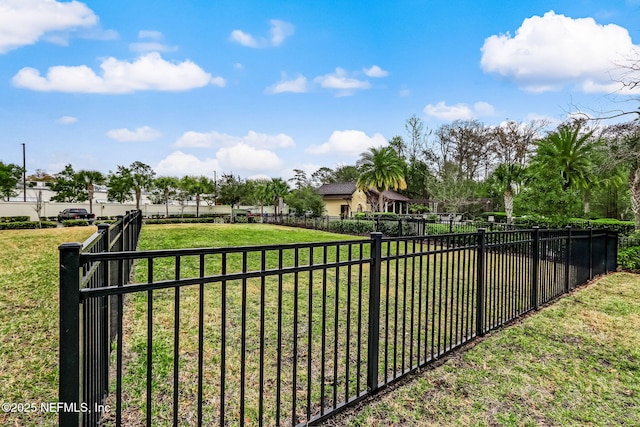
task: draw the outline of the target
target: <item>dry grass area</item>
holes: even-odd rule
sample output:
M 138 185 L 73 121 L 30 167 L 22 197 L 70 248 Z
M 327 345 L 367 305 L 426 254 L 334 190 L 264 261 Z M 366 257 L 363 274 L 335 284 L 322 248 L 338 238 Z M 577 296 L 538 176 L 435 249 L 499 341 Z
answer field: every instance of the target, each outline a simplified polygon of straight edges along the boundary
M 12 413 L 0 412 L 0 426 L 49 426 L 57 423 L 57 413 L 44 414 L 38 410 L 41 403 L 56 402 L 58 398 L 59 289 L 58 274 L 58 246 L 64 242 L 83 241 L 96 231 L 96 227 L 76 227 L 70 228 L 32 230 L 10 230 L 0 231 L 0 317 L 0 403 L 33 404 L 38 406 L 37 411 L 28 413 Z

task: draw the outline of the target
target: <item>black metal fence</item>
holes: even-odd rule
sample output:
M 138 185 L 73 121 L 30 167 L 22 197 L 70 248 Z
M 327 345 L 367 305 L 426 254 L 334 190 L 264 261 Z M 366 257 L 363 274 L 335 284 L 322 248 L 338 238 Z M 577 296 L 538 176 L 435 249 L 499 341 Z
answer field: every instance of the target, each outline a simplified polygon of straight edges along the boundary
M 489 231 L 503 231 L 517 229 L 512 225 L 482 221 L 468 221 L 456 220 L 454 214 L 444 219 L 433 220 L 418 216 L 405 215 L 399 216 L 389 216 L 379 215 L 369 218 L 347 218 L 327 216 L 319 217 L 309 217 L 289 215 L 273 216 L 263 216 L 262 221 L 266 223 L 312 229 L 349 234 L 362 235 L 377 231 L 382 233 L 386 236 L 418 236 L 449 233 L 465 233 L 476 232 L 478 228 L 484 228 Z
M 60 360 L 59 401 L 68 403 L 59 414 L 60 426 L 77 426 L 80 417 L 84 425 L 97 425 L 102 416 L 102 405 L 109 390 L 109 366 L 112 341 L 117 338 L 121 348 L 121 334 L 117 334 L 117 319 L 121 319 L 123 309 L 122 298 L 104 297 L 84 299 L 80 290 L 122 286 L 128 282 L 132 264 L 131 260 L 122 259 L 110 264 L 85 259 L 86 255 L 93 253 L 125 253 L 136 249 L 142 222 L 141 211 L 132 211 L 118 217 L 114 225 L 98 224 L 98 231 L 83 243 L 68 243 L 60 245 Z
M 323 243 L 127 252 L 85 251 L 76 245 L 61 245 L 61 322 L 61 357 L 61 402 L 88 402 L 109 405 L 109 413 L 60 413 L 61 426 L 95 425 L 101 416 L 108 425 L 303 425 L 320 421 L 481 335 L 547 303 L 597 275 L 616 269 L 617 234 L 608 231 L 536 230 L 464 233 L 433 236 L 388 238 L 373 232 L 369 239 Z M 107 373 L 109 338 L 105 333 L 104 303 L 115 297 L 117 344 Z M 127 284 L 125 269 L 134 262 L 135 283 Z

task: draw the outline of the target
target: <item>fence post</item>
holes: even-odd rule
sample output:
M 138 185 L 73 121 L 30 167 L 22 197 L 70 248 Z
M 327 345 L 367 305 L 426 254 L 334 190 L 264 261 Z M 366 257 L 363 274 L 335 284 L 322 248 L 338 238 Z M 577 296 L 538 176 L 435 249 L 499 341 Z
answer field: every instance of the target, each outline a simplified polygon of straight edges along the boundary
M 453 216 L 450 216 L 449 221 L 449 233 L 452 233 L 453 225 Z
M 539 226 L 534 226 L 532 232 L 532 253 L 532 272 L 531 295 L 531 305 L 533 309 L 537 310 L 539 309 L 538 296 L 539 268 L 540 255 L 539 252 Z
M 368 334 L 367 381 L 367 388 L 369 393 L 374 392 L 378 387 L 379 342 L 380 295 L 381 268 L 382 248 L 382 233 L 378 232 L 371 232 L 371 255 L 370 278 L 369 305 Z
M 81 243 L 66 243 L 59 246 L 60 266 L 59 270 L 60 278 L 60 307 L 59 377 L 59 401 L 67 404 L 71 407 L 80 407 L 82 392 L 80 355 L 81 320 L 80 297 L 80 261 Z M 59 411 L 59 426 L 78 426 L 79 420 L 79 413 L 72 411 Z
M 566 226 L 565 228 L 567 235 L 567 242 L 565 246 L 565 288 L 565 293 L 568 293 L 570 290 L 570 278 L 571 256 L 571 250 L 572 230 L 571 226 Z
M 478 244 L 476 260 L 477 287 L 476 292 L 476 336 L 484 336 L 485 312 L 484 294 L 485 280 L 485 275 L 484 262 L 486 247 L 486 230 L 483 228 L 478 228 Z
M 589 250 L 589 254 L 588 258 L 589 262 L 589 279 L 593 279 L 593 228 L 589 226 L 589 244 L 588 246 Z

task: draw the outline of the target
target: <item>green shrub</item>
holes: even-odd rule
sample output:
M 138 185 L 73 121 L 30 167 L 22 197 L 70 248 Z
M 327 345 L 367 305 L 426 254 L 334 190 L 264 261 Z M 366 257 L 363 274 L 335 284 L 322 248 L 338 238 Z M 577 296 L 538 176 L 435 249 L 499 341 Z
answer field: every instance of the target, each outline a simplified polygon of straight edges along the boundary
M 21 229 L 34 229 L 39 228 L 39 221 L 22 221 L 20 222 L 14 221 L 12 222 L 0 222 L 0 230 Z
M 481 216 L 484 220 L 488 220 L 488 216 L 493 216 L 495 222 L 506 222 L 507 217 L 506 212 L 482 212 Z
M 29 222 L 31 217 L 27 216 L 9 216 L 7 217 L 0 217 L 0 221 L 1 223 L 10 222 Z
M 51 228 L 57 228 L 57 222 L 45 221 L 22 221 L 18 222 L 14 221 L 12 222 L 0 222 L 0 230 L 25 229 Z
M 354 234 L 358 235 L 370 233 L 372 230 L 373 232 L 374 225 L 372 221 L 364 220 L 335 220 L 328 223 L 329 230 L 333 232 L 345 234 Z
M 222 222 L 219 218 L 213 217 L 208 217 L 204 218 L 173 218 L 151 219 L 145 219 L 144 222 L 146 224 L 165 224 L 188 223 L 218 223 Z M 228 214 L 224 221 L 225 222 L 230 222 L 230 216 Z
M 115 219 L 100 219 L 96 221 L 95 220 L 94 225 L 103 224 L 114 224 L 119 220 Z
M 89 226 L 89 220 L 79 219 L 77 220 L 64 220 L 62 223 L 64 227 L 68 227 L 85 226 Z
M 618 250 L 618 264 L 622 269 L 627 270 L 640 270 L 640 246 L 636 246 L 625 249 Z

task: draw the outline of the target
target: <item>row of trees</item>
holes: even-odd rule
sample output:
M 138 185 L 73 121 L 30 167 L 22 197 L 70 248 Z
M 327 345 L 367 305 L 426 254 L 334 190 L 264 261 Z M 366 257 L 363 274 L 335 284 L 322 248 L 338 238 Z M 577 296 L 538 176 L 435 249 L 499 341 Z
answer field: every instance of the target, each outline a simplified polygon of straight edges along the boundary
M 217 180 L 204 176 L 185 176 L 180 178 L 164 176 L 156 177 L 156 172 L 148 165 L 137 161 L 128 166 L 118 166 L 115 172 L 110 172 L 107 176 L 96 170 L 76 170 L 69 164 L 53 177 L 39 171 L 29 178 L 50 182 L 50 189 L 56 193 L 51 199 L 52 201 L 73 203 L 89 201 L 91 212 L 96 186 L 107 185 L 107 200 L 121 203 L 134 200 L 138 209 L 144 191 L 153 203 L 165 204 L 167 217 L 170 202 L 178 202 L 183 208 L 188 202 L 195 201 L 197 216 L 203 203 L 210 206 L 217 203 L 229 205 L 233 208 L 242 204 L 260 206 L 263 214 L 263 206 L 273 206 L 275 213 L 279 215 L 285 202 L 293 212 L 306 213 L 310 212 L 317 216 L 322 215 L 324 208 L 322 199 L 309 183 L 298 186 L 291 192 L 287 182 L 280 178 L 247 180 L 233 174 L 224 174 Z M 15 189 L 16 180 L 11 186 Z
M 620 218 L 631 213 L 640 225 L 640 125 L 637 121 L 605 126 L 585 120 L 571 120 L 551 130 L 544 130 L 548 124 L 540 121 L 524 123 L 508 121 L 498 126 L 487 126 L 475 120 L 457 121 L 443 125 L 434 131 L 427 129 L 419 118 L 412 116 L 405 123 L 406 137 L 394 136 L 385 147 L 372 147 L 353 165 L 340 165 L 335 168 L 322 167 L 308 176 L 304 170 L 295 169 L 289 185 L 282 178 L 247 180 L 231 173 L 223 175 L 216 181 L 204 176 L 158 177 L 150 166 L 138 161 L 128 166 L 120 166 L 106 176 L 97 171 L 85 170 L 76 171 L 68 164 L 55 178 L 41 173 L 36 179 L 51 180 L 51 188 L 56 194 L 52 200 L 64 202 L 92 201 L 95 185 L 108 185 L 108 200 L 123 202 L 135 199 L 138 209 L 143 190 L 148 192 L 155 203 L 195 201 L 197 212 L 201 203 L 214 204 L 272 206 L 278 214 L 284 200 L 293 212 L 323 214 L 322 199 L 315 190 L 321 184 L 336 182 L 355 182 L 360 189 L 375 188 L 379 193 L 392 187 L 419 204 L 423 200 L 437 200 L 446 210 L 459 212 L 473 210 L 471 201 L 491 200 L 496 210 L 506 210 L 509 222 L 514 213 L 552 217 L 591 216 Z M 22 171 L 21 167 L 0 162 L 0 192 L 5 199 L 13 196 Z M 379 197 L 377 209 L 383 210 L 383 200 Z

